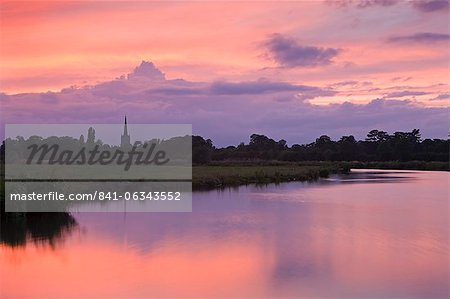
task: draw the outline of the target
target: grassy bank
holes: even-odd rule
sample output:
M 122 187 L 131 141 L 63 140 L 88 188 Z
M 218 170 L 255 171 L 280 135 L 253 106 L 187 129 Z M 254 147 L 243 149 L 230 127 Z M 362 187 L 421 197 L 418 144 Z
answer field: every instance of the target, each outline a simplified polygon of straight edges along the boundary
M 314 180 L 338 173 L 348 173 L 351 168 L 358 169 L 379 169 L 402 170 L 419 170 L 442 171 L 449 171 L 449 163 L 443 162 L 430 162 L 418 161 L 400 162 L 396 161 L 384 162 L 319 162 L 315 161 L 295 163 L 293 162 L 268 161 L 254 162 L 256 161 L 242 162 L 233 162 L 228 161 L 222 162 L 212 163 L 206 166 L 193 166 L 193 190 L 210 189 L 220 188 L 250 184 L 260 184 L 275 183 L 293 181 L 305 181 Z
M 253 164 L 247 163 L 217 164 L 205 166 L 193 166 L 193 190 L 211 189 L 250 184 L 263 184 L 284 182 L 293 181 L 306 181 L 315 180 L 319 178 L 328 177 L 330 174 L 348 172 L 348 168 L 335 163 L 294 163 L 268 162 Z
M 233 162 L 228 161 L 224 162 L 217 162 L 204 166 L 194 166 L 192 181 L 194 190 L 211 189 L 250 184 L 263 184 L 296 181 L 308 181 L 326 177 L 332 174 L 341 173 L 348 173 L 351 168 L 406 170 L 418 170 L 449 171 L 449 164 L 445 162 L 427 162 L 419 161 L 399 162 L 395 161 L 389 162 L 320 162 L 316 161 L 296 162 L 266 161 L 247 161 Z M 3 196 L 4 188 L 4 183 L 3 176 L 0 176 L 0 212 L 2 212 L 4 207 L 4 200 Z

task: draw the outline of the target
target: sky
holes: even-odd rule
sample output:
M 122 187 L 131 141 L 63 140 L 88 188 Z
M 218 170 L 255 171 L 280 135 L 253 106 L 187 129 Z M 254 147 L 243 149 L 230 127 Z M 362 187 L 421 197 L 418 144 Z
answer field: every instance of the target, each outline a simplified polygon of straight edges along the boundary
M 2 127 L 7 123 L 120 123 L 126 113 L 130 123 L 192 123 L 194 133 L 210 138 L 219 146 L 246 142 L 252 133 L 266 134 L 276 139 L 286 139 L 289 144 L 311 142 L 324 133 L 334 138 L 351 134 L 362 139 L 370 129 L 381 129 L 390 132 L 420 128 L 424 137 L 446 138 L 449 132 L 450 76 L 450 23 L 449 0 L 361 0 L 317 1 L 288 2 L 63 2 L 0 2 L 0 114 Z

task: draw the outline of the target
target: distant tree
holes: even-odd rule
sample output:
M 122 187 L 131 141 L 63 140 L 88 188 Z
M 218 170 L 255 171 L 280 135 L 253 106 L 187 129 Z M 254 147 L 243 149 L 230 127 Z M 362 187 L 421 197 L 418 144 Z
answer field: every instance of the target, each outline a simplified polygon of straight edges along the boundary
M 410 135 L 410 137 L 412 141 L 416 143 L 421 141 L 421 134 L 419 129 L 414 129 L 409 133 Z
M 389 135 L 387 132 L 376 130 L 371 130 L 367 135 L 366 141 L 371 142 L 381 142 L 385 141 L 389 139 Z
M 275 149 L 277 146 L 277 142 L 264 135 L 255 134 L 251 134 L 250 139 L 249 146 L 251 150 L 260 151 L 266 151 Z
M 205 164 L 211 161 L 211 155 L 214 148 L 213 147 L 212 141 L 209 139 L 205 140 L 203 137 L 199 136 L 192 136 L 192 162 L 195 164 Z
M 392 145 L 394 153 L 394 156 L 398 159 L 402 161 L 406 161 L 412 159 L 414 153 L 417 149 L 420 142 L 421 136 L 419 129 L 414 129 L 410 132 L 395 132 L 392 138 Z
M 342 136 L 338 143 L 342 161 L 343 160 L 347 160 L 347 161 L 356 159 L 357 155 L 357 143 L 354 137 L 355 136 L 349 135 L 351 136 Z
M 380 142 L 377 148 L 377 160 L 385 161 L 389 161 L 394 159 L 394 156 L 393 149 L 390 143 L 386 142 Z
M 287 147 L 287 141 L 283 139 L 282 139 L 278 141 L 278 146 L 279 150 L 285 150 Z
M 330 137 L 326 135 L 323 135 L 316 139 L 315 144 L 317 146 L 320 148 L 325 148 L 329 146 L 332 142 L 331 138 Z

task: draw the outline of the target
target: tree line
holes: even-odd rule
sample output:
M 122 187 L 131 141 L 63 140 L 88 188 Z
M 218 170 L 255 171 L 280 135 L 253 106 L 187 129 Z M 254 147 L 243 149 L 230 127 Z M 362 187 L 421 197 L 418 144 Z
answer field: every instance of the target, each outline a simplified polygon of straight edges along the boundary
M 320 136 L 314 142 L 307 144 L 294 144 L 289 147 L 286 141 L 282 139 L 277 141 L 264 135 L 258 134 L 252 134 L 248 143 L 240 143 L 239 145 L 220 148 L 215 147 L 210 139 L 205 139 L 200 136 L 193 136 L 192 142 L 193 148 L 193 164 L 205 164 L 215 161 L 238 160 L 267 160 L 290 161 L 362 161 L 366 162 L 377 161 L 436 161 L 449 162 L 449 139 L 422 139 L 419 128 L 408 132 L 396 132 L 392 134 L 379 130 L 371 130 L 364 140 L 356 140 L 353 135 L 343 136 L 338 140 L 333 140 L 327 135 Z
M 333 140 L 327 135 L 320 136 L 314 142 L 307 144 L 295 144 L 288 146 L 286 140 L 275 140 L 262 134 L 252 134 L 247 144 L 243 142 L 236 146 L 216 147 L 210 139 L 206 139 L 200 136 L 192 136 L 192 160 L 194 164 L 205 164 L 216 161 L 225 161 L 229 160 L 238 161 L 264 160 L 287 161 L 361 161 L 365 162 L 380 161 L 432 161 L 449 162 L 449 139 L 422 139 L 419 128 L 408 132 L 396 132 L 392 134 L 379 130 L 371 130 L 364 140 L 356 140 L 353 135 L 343 136 L 338 140 Z M 84 142 L 84 138 L 77 139 L 66 137 L 63 143 L 73 148 Z M 170 148 L 180 149 L 181 148 L 171 141 L 179 141 L 175 138 L 164 142 L 158 141 L 159 145 L 170 143 Z M 4 141 L 0 147 L 0 160 L 4 161 L 5 144 Z M 37 141 L 34 135 L 27 140 L 16 140 L 20 142 Z M 107 146 L 96 140 L 96 143 L 103 147 Z M 20 156 L 20 150 L 16 150 L 15 154 Z M 39 138 L 38 142 L 49 141 Z

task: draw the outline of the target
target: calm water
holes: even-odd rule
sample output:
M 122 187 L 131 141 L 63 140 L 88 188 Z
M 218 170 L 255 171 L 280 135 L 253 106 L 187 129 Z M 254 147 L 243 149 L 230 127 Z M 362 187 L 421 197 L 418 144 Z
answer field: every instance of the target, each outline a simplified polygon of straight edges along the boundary
M 437 172 L 377 172 L 360 170 L 349 176 L 335 177 L 315 183 L 289 183 L 262 187 L 250 186 L 231 190 L 194 193 L 193 213 L 164 214 L 124 213 L 79 213 L 68 219 L 64 218 L 53 220 L 60 228 L 56 230 L 37 218 L 21 228 L 28 237 L 24 239 L 14 234 L 0 245 L 0 298 L 119 298 L 184 297 L 199 298 L 222 297 L 357 298 L 447 298 L 449 294 L 449 173 Z

